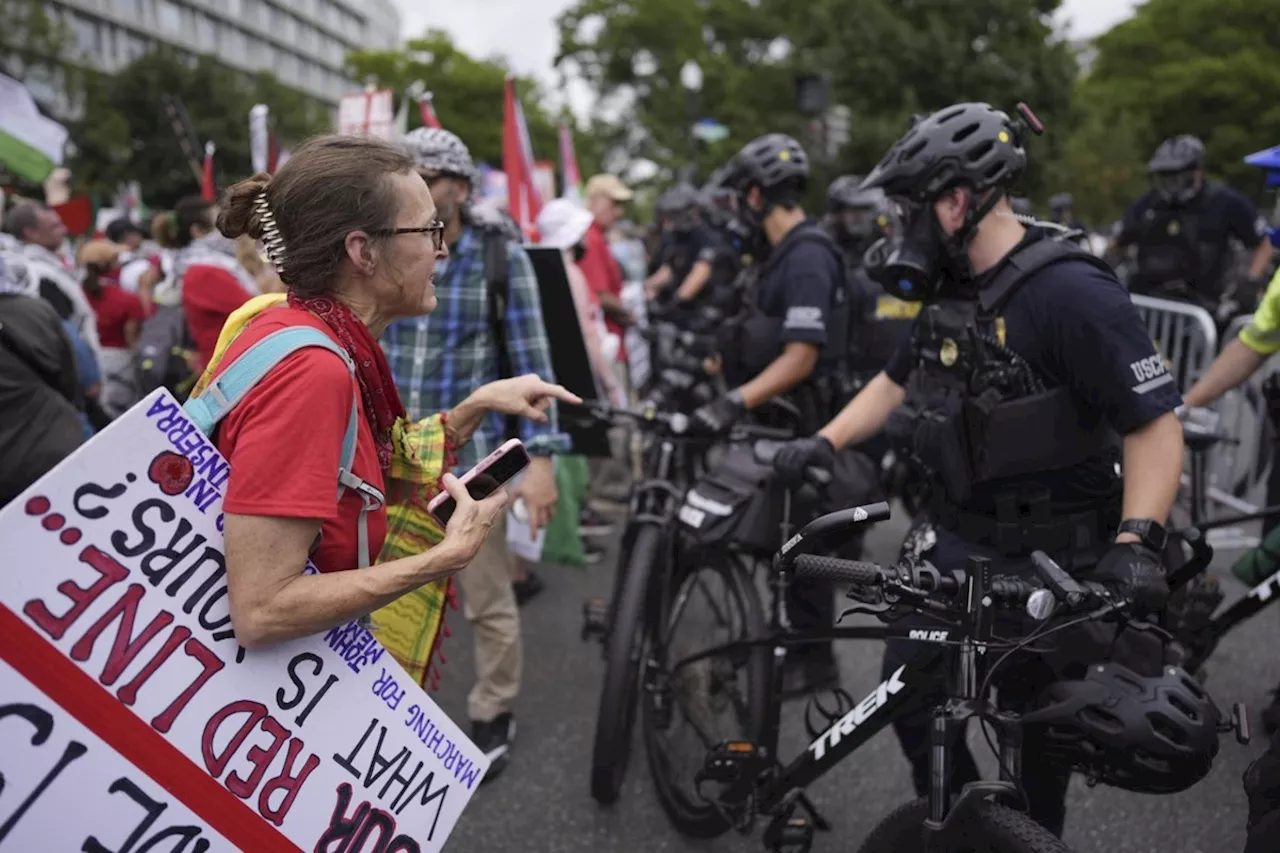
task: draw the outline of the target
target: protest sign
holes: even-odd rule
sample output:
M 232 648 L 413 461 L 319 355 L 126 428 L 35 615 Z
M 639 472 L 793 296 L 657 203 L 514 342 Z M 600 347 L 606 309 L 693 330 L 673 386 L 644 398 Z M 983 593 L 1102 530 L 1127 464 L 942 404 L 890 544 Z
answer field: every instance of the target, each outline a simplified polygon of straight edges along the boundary
M 358 622 L 269 649 L 245 651 L 235 641 L 230 618 L 223 556 L 221 503 L 229 475 L 228 464 L 164 389 L 155 391 L 0 512 L 0 828 L 0 851 L 100 850 L 175 853 L 231 850 L 406 853 L 440 850 L 489 763 Z

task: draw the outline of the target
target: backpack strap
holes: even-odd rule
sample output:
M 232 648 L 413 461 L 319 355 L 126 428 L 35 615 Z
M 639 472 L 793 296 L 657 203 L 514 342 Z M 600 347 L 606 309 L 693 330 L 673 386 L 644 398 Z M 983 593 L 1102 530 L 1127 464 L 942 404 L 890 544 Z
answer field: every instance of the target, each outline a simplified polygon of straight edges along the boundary
M 1071 242 L 1053 238 L 1046 238 L 1031 243 L 1015 251 L 1006 261 L 990 283 L 983 287 L 979 294 L 979 304 L 984 314 L 996 313 L 1026 280 L 1044 268 L 1064 260 L 1077 260 L 1084 261 L 1114 277 L 1114 271 L 1105 262 Z
M 514 374 L 508 349 L 505 326 L 509 299 L 509 262 L 506 235 L 497 227 L 481 227 L 480 232 L 482 242 L 482 258 L 491 333 L 495 347 L 499 379 L 511 378 Z M 507 416 L 504 420 L 505 438 L 519 437 L 519 426 L 515 416 Z
M 291 354 L 305 347 L 321 347 L 341 357 L 354 378 L 355 366 L 347 351 L 318 329 L 306 326 L 297 326 L 276 331 L 264 337 L 244 352 L 204 389 L 200 396 L 191 398 L 183 406 L 185 414 L 207 435 L 211 435 L 217 424 L 240 403 L 252 388 L 272 369 Z M 358 522 L 358 568 L 371 565 L 368 529 L 368 514 L 384 505 L 384 494 L 353 473 L 358 434 L 359 398 L 354 395 L 341 450 L 337 492 L 339 501 L 346 489 L 351 489 L 361 496 L 362 506 Z

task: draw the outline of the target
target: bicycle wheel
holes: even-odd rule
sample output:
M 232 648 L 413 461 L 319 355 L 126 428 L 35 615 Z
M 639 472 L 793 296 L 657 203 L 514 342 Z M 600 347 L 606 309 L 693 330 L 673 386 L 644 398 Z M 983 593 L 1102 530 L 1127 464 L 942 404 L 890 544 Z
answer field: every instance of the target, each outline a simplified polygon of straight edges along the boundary
M 723 810 L 701 797 L 692 779 L 712 747 L 729 740 L 756 740 L 766 714 L 770 650 L 763 645 L 718 657 L 705 658 L 670 672 L 669 665 L 715 645 L 764 634 L 765 620 L 759 595 L 749 573 L 735 557 L 718 555 L 710 561 L 678 575 L 667 590 L 648 643 L 651 665 L 642 699 L 643 733 L 649 770 L 661 805 L 674 826 L 685 835 L 702 838 L 716 837 L 732 827 Z M 714 636 L 686 639 L 685 633 L 697 634 L 710 625 Z M 686 724 L 694 738 L 678 737 Z
M 945 853 L 1070 853 L 1069 848 L 1058 838 L 1023 813 L 985 800 L 976 804 L 955 826 L 951 841 L 944 847 L 934 848 Z M 904 805 L 892 812 L 878 824 L 860 848 L 860 853 L 914 853 L 925 850 L 923 824 L 929 813 L 928 799 L 920 799 Z
M 606 647 L 606 666 L 598 713 L 592 754 L 591 793 L 596 802 L 607 805 L 617 802 L 626 773 L 643 656 L 643 631 L 649 583 L 661 544 L 661 532 L 655 525 L 645 524 L 636 531 L 629 556 L 620 568 L 623 572 L 618 594 L 611 606 L 612 617 Z

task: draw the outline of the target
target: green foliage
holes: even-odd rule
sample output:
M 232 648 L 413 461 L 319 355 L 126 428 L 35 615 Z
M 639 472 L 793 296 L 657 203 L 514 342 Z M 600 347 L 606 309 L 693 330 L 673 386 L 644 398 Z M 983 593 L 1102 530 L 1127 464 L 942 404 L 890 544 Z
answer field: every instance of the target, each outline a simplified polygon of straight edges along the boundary
M 671 171 L 689 159 L 688 98 L 680 83 L 680 68 L 693 59 L 704 71 L 698 114 L 712 116 L 729 126 L 730 138 L 707 149 L 704 175 L 755 136 L 774 130 L 793 134 L 817 155 L 819 138 L 795 109 L 795 80 L 799 74 L 824 73 L 831 79 L 831 104 L 846 104 L 852 111 L 851 139 L 830 164 L 818 156 L 820 182 L 841 172 L 866 172 L 905 130 L 910 114 L 933 111 L 960 100 L 985 100 L 1010 111 L 1018 100 L 1028 101 L 1048 124 L 1068 111 L 1075 62 L 1064 42 L 1054 39 L 1049 20 L 1059 0 L 975 0 L 962 4 L 942 0 L 734 0 L 579 0 L 560 17 L 561 49 L 558 61 L 573 63 L 601 98 L 633 92 L 635 102 L 626 119 L 629 126 L 645 129 L 628 135 L 627 155 L 648 157 Z M 1050 160 L 1057 141 L 1036 142 L 1035 157 Z M 1042 172 L 1033 168 L 1026 180 L 1034 186 L 1042 181 Z
M 61 22 L 47 13 L 44 3 L 39 0 L 0 0 L 0 57 L 0 71 L 21 80 L 30 69 L 38 67 L 49 70 L 62 69 L 66 64 L 67 35 Z
M 266 103 L 280 138 L 288 145 L 333 128 L 328 106 L 288 87 L 268 73 L 249 75 L 232 69 L 205 55 L 188 67 L 173 51 L 159 50 L 148 53 L 114 75 L 90 74 L 84 83 L 84 114 L 68 128 L 77 150 L 70 166 L 79 189 L 109 197 L 121 182 L 139 180 L 143 197 L 151 206 L 168 206 L 183 196 L 199 192 L 199 179 L 184 155 L 161 103 L 164 95 L 176 96 L 184 102 L 200 142 L 213 141 L 216 147 L 215 162 L 221 187 L 251 174 L 248 115 L 253 104 Z
M 1263 173 L 1242 163 L 1244 156 L 1280 142 L 1280 103 L 1274 96 L 1280 89 L 1280 0 L 1149 0 L 1129 19 L 1096 40 L 1098 56 L 1091 74 L 1080 82 L 1077 92 L 1077 113 L 1087 114 L 1093 127 L 1081 127 L 1078 133 L 1124 158 L 1129 175 L 1096 173 L 1100 153 L 1083 140 L 1073 142 L 1062 171 L 1074 175 L 1078 201 L 1097 192 L 1099 213 L 1118 216 L 1121 195 L 1112 191 L 1117 182 L 1125 182 L 1129 199 L 1146 187 L 1145 162 L 1157 145 L 1167 137 L 1190 132 L 1205 141 L 1208 172 L 1256 198 L 1262 198 Z
M 500 61 L 474 58 L 457 48 L 448 34 L 438 30 L 429 30 L 422 38 L 410 40 L 404 50 L 356 52 L 347 57 L 348 70 L 356 80 L 375 79 L 378 85 L 392 89 L 399 99 L 418 80 L 433 94 L 433 105 L 442 124 L 463 140 L 475 160 L 501 167 L 504 87 L 509 68 Z M 541 105 L 543 94 L 533 79 L 517 77 L 517 87 L 536 158 L 558 162 L 558 126 L 561 116 L 552 114 Z M 590 134 L 576 133 L 575 145 L 580 167 L 587 176 L 599 161 L 600 149 L 592 144 Z M 408 111 L 409 129 L 420 126 L 421 122 L 416 105 L 411 104 Z

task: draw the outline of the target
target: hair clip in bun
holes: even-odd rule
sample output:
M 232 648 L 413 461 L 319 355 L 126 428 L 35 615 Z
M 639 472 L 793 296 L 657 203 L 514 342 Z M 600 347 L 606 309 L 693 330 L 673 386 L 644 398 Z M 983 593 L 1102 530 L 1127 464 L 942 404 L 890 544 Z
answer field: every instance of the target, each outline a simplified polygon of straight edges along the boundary
M 283 275 L 286 254 L 284 242 L 269 206 L 265 188 L 257 194 L 253 204 L 255 213 L 261 226 L 262 239 L 267 255 L 278 275 Z

